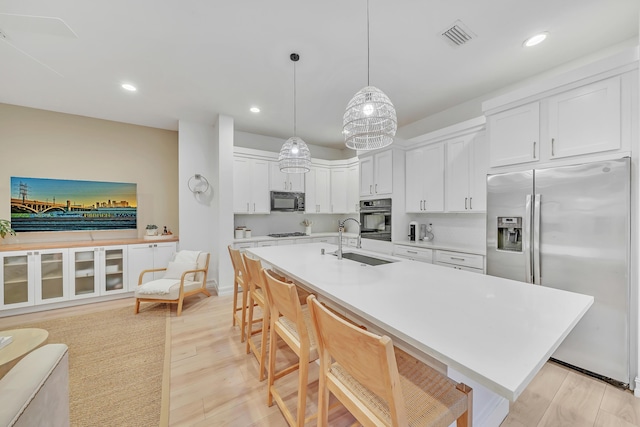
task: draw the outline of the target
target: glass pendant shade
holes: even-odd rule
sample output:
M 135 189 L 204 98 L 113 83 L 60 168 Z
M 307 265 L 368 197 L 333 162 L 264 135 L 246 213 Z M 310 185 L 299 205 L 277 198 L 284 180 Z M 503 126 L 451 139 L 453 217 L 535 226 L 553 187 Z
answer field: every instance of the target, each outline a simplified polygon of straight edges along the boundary
M 397 120 L 395 108 L 389 98 L 380 90 L 372 86 L 367 86 L 357 92 L 348 104 L 343 117 L 343 131 L 346 147 L 356 150 L 374 150 L 390 145 L 397 130 Z
M 305 142 L 300 138 L 295 136 L 288 139 L 283 145 L 279 154 L 279 167 L 281 172 L 288 173 L 305 173 L 310 171 L 310 165 L 311 161 L 310 152 Z

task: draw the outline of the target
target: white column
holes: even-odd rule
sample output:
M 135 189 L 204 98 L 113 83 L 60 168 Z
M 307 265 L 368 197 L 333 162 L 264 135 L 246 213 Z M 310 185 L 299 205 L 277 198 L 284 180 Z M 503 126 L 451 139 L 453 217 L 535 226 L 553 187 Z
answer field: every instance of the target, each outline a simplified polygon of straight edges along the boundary
M 228 251 L 227 246 L 233 243 L 234 235 L 233 190 L 233 162 L 234 140 L 234 122 L 232 117 L 220 115 L 217 120 L 217 149 L 216 153 L 218 208 L 215 223 L 216 231 L 214 244 L 219 255 L 218 276 L 218 295 L 230 294 L 233 289 L 233 270 Z

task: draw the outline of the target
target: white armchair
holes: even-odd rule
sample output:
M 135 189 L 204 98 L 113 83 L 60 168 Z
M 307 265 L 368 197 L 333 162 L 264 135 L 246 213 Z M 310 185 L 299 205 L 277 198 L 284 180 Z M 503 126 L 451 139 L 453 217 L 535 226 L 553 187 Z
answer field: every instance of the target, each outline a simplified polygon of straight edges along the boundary
M 184 298 L 199 293 L 204 293 L 207 297 L 211 295 L 206 288 L 206 282 L 210 257 L 210 253 L 193 251 L 180 251 L 175 254 L 174 258 L 166 268 L 144 270 L 140 273 L 138 286 L 135 292 L 135 314 L 139 313 L 140 302 L 159 302 L 177 304 L 177 316 L 181 315 Z M 163 278 L 143 283 L 143 278 L 146 273 L 158 272 L 165 271 Z

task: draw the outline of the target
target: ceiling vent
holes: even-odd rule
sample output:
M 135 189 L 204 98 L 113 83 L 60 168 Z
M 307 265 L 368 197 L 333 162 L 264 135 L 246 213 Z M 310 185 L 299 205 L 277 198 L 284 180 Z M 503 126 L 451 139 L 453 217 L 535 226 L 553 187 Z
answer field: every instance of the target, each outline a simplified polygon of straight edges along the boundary
M 451 26 L 444 30 L 440 32 L 441 37 L 449 44 L 456 47 L 461 46 L 467 43 L 477 36 L 464 24 L 460 20 L 456 20 Z

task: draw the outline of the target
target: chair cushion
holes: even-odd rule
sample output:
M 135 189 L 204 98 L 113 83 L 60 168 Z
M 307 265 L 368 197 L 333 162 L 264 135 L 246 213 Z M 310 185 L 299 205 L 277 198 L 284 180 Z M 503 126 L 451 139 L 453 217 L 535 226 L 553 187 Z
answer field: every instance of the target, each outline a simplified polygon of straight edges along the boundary
M 163 277 L 163 279 L 173 279 L 180 280 L 184 272 L 190 270 L 196 270 L 196 264 L 194 263 L 169 262 L 167 268 Z M 185 278 L 185 280 L 190 280 L 188 276 L 193 276 L 193 272 L 192 274 L 188 274 Z
M 179 298 L 180 286 L 180 280 L 170 279 L 158 279 L 139 286 L 135 291 L 135 297 L 140 298 L 150 298 L 168 300 L 176 300 Z M 186 281 L 185 279 L 184 284 L 184 291 L 185 293 L 202 287 L 202 282 Z

